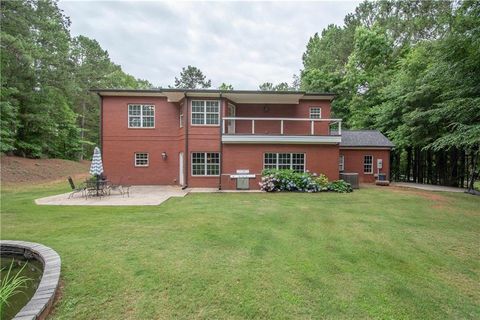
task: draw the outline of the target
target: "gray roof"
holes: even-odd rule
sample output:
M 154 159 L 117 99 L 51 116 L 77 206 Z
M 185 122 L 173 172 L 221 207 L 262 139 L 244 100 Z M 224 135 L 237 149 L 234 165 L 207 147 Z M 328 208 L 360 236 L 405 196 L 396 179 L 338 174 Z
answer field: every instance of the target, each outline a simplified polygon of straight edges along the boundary
M 391 148 L 395 145 L 386 137 L 382 133 L 377 130 L 342 130 L 342 139 L 339 147 L 386 147 Z

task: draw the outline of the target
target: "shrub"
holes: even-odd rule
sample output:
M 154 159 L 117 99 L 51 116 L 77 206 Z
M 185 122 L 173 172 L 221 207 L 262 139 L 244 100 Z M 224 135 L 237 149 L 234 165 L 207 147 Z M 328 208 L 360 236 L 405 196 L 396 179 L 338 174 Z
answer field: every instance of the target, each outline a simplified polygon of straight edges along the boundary
M 259 183 L 261 190 L 269 192 L 280 191 L 289 191 L 312 192 L 329 191 L 344 192 L 345 186 L 333 187 L 331 190 L 328 178 L 322 174 L 318 175 L 314 173 L 306 172 L 296 172 L 292 170 L 283 170 L 267 169 L 262 172 L 262 181 Z M 341 190 L 343 191 L 336 191 Z
M 348 193 L 353 191 L 353 190 L 350 183 L 348 183 L 343 180 L 335 180 L 337 181 L 333 181 L 328 184 L 328 190 L 331 191 L 341 193 Z

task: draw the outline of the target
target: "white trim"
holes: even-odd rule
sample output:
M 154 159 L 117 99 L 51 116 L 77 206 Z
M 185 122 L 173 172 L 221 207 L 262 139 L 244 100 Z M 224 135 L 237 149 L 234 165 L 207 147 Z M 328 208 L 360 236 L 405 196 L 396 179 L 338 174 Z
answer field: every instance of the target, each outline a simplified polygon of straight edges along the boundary
M 339 155 L 339 172 L 343 172 L 345 167 L 345 159 L 344 155 L 340 154 L 342 155 Z
M 364 155 L 363 166 L 363 174 L 373 174 L 374 170 L 374 159 L 373 155 Z M 371 157 L 372 160 L 371 165 L 371 170 L 370 172 L 366 172 L 365 169 L 365 165 L 366 165 L 365 161 L 365 157 Z
M 190 100 L 190 124 L 193 126 L 209 126 L 216 127 L 220 126 L 221 113 L 222 105 L 221 100 L 213 99 L 201 99 L 203 100 L 196 99 L 192 99 L 194 100 Z M 203 116 L 204 116 L 203 120 L 203 124 L 197 124 L 193 123 L 193 114 L 201 114 L 202 112 L 193 112 L 193 102 L 203 102 Z M 218 103 L 218 112 L 207 112 L 206 102 L 208 101 L 213 101 Z M 207 114 L 217 114 L 217 118 L 218 122 L 217 124 L 207 124 Z
M 190 170 L 190 176 L 193 177 L 219 177 L 221 173 L 220 171 L 221 169 L 221 165 L 220 167 L 221 161 L 221 156 L 220 152 L 214 151 L 206 151 L 208 152 L 200 151 L 191 151 L 190 154 L 190 165 L 191 163 Z M 207 160 L 207 153 L 217 153 L 219 156 L 219 161 L 218 165 L 219 169 L 219 174 L 217 175 L 207 175 L 207 166 L 208 164 L 206 160 Z M 199 175 L 193 174 L 193 154 L 195 153 L 202 153 L 205 155 L 205 159 L 204 166 L 205 174 L 203 175 Z
M 300 118 L 293 118 L 273 117 L 225 117 L 222 119 L 227 120 L 261 120 L 272 121 L 276 120 L 295 121 L 305 121 L 326 122 L 340 122 L 343 120 L 341 119 L 334 118 L 328 119 L 324 118 L 320 119 Z
M 321 119 L 322 117 L 322 107 L 316 106 L 313 106 L 309 107 L 309 118 L 312 119 Z M 319 113 L 318 111 L 318 115 L 319 117 L 317 118 L 312 118 L 312 110 L 316 110 L 318 109 Z
M 183 124 L 184 118 L 183 113 L 182 111 L 179 115 L 179 128 L 183 128 Z
M 337 144 L 341 142 L 341 136 L 298 136 L 264 135 L 222 135 L 222 143 L 262 143 L 285 144 Z
M 149 165 L 149 153 L 147 152 L 134 152 L 134 166 L 137 167 L 148 167 Z M 139 155 L 140 154 L 146 154 L 147 156 L 146 161 L 147 159 L 147 163 L 144 165 L 138 165 L 137 162 L 137 155 Z M 142 158 L 141 160 L 143 160 Z
M 127 104 L 127 125 L 129 129 L 155 129 L 155 105 L 153 104 L 132 103 Z M 147 116 L 149 117 L 153 117 L 153 126 L 151 127 L 144 127 L 143 124 L 143 116 L 144 118 L 143 111 L 143 107 L 145 106 L 149 106 L 153 107 L 153 116 Z M 133 106 L 140 106 L 140 115 L 138 116 L 134 115 L 130 116 L 130 107 Z M 137 126 L 130 126 L 130 117 L 140 117 L 140 126 L 136 127 Z
M 290 161 L 289 166 L 290 166 L 289 170 L 294 170 L 293 167 L 294 166 L 293 161 L 293 155 L 296 154 L 303 154 L 303 172 L 306 172 L 306 152 L 264 152 L 263 155 L 263 170 L 266 170 L 265 166 L 268 165 L 275 165 L 277 170 L 279 170 L 279 155 L 282 154 L 289 154 L 290 156 Z M 267 154 L 275 154 L 276 156 L 276 162 L 275 164 L 271 164 L 265 163 L 265 155 Z

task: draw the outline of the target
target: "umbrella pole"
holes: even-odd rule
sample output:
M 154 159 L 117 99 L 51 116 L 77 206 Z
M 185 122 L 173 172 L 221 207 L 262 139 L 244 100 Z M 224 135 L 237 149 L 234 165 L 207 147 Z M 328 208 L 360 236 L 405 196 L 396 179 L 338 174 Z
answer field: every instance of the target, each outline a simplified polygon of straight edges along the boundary
M 96 175 L 96 194 L 98 198 L 99 195 L 99 175 Z

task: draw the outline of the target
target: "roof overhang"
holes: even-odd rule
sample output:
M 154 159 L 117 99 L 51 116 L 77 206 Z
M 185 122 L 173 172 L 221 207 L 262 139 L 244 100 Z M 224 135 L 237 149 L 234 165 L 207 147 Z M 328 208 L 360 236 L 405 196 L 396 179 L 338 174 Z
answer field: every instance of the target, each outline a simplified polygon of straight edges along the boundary
M 335 98 L 335 94 L 329 93 L 308 93 L 301 91 L 262 91 L 234 90 L 228 91 L 204 89 L 195 90 L 191 89 L 157 89 L 139 90 L 117 89 L 92 89 L 91 92 L 94 92 L 103 97 L 109 96 L 160 97 L 166 97 L 169 102 L 178 102 L 185 97 L 198 98 L 225 98 L 235 103 L 285 104 L 298 104 L 300 100 L 325 100 L 330 101 Z

